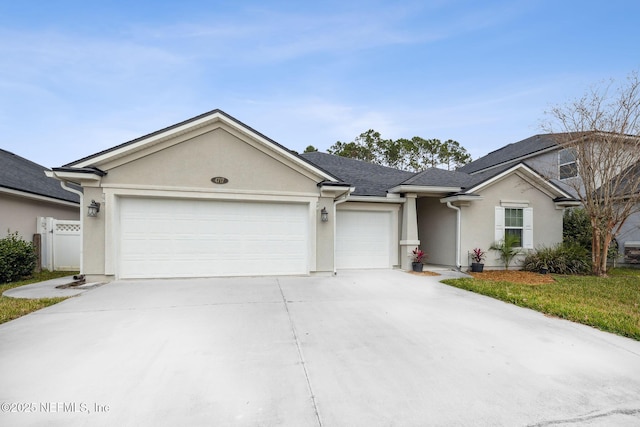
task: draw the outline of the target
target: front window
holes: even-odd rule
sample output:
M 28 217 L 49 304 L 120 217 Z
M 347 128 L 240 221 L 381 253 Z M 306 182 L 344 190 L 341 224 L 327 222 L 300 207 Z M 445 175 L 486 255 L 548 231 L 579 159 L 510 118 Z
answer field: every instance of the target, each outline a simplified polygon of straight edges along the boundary
M 576 156 L 575 148 L 567 148 L 560 151 L 558 155 L 559 157 L 559 175 L 560 179 L 565 179 L 574 177 L 578 176 Z
M 512 245 L 515 247 L 521 247 L 522 245 L 523 238 L 524 220 L 523 209 L 519 208 L 505 208 L 505 235 L 513 235 L 517 237 L 517 241 Z

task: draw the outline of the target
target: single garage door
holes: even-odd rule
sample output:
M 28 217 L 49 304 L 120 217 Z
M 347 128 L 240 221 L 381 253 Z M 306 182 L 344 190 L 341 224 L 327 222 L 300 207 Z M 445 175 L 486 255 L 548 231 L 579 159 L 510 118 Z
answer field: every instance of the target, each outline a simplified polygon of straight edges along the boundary
M 211 277 L 216 276 L 297 274 L 308 274 L 308 204 L 300 204 L 162 199 L 122 198 L 120 202 L 120 252 L 118 270 L 120 278 Z
M 371 211 L 337 210 L 336 237 L 336 268 L 392 268 L 391 251 L 392 213 L 388 211 Z

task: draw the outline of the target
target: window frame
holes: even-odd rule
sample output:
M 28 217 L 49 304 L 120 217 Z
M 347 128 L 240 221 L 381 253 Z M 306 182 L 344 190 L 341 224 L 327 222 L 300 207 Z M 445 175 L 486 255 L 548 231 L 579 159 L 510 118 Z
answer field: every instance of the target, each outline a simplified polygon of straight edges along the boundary
M 578 177 L 578 164 L 576 150 L 575 148 L 565 148 L 558 151 L 558 176 L 560 180 L 565 180 Z M 572 174 L 563 177 L 563 168 L 570 171 Z M 562 158 L 567 156 L 573 159 L 569 161 L 565 161 L 568 160 Z
M 517 248 L 522 248 L 524 245 L 524 208 L 516 207 L 505 207 L 504 210 L 505 219 L 504 220 L 504 232 L 505 236 L 508 234 L 514 234 L 518 235 L 519 239 L 519 245 L 513 246 Z M 520 223 L 520 225 L 513 225 L 512 223 L 514 220 Z M 516 212 L 515 216 L 509 213 Z M 513 233 L 514 230 L 517 233 Z
M 529 207 L 529 203 L 525 202 L 516 203 L 511 201 L 501 201 L 501 206 L 495 206 L 495 232 L 494 237 L 496 242 L 504 239 L 506 229 L 516 229 L 516 227 L 506 227 L 506 213 L 505 209 L 521 209 L 523 220 L 522 233 L 520 245 L 518 248 L 525 249 L 534 249 L 533 218 L 533 208 Z

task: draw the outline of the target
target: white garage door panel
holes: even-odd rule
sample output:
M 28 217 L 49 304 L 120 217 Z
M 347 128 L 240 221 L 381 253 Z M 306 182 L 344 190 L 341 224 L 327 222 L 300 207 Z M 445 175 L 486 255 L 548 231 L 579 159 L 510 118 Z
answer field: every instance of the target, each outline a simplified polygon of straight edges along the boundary
M 392 268 L 391 253 L 391 247 L 392 213 L 388 211 L 357 211 L 346 210 L 337 212 L 336 263 L 338 268 Z
M 308 274 L 308 206 L 303 204 L 250 203 L 238 202 L 158 199 L 135 199 L 125 198 L 121 200 L 120 217 L 121 235 L 119 276 L 125 278 L 173 277 L 281 274 Z

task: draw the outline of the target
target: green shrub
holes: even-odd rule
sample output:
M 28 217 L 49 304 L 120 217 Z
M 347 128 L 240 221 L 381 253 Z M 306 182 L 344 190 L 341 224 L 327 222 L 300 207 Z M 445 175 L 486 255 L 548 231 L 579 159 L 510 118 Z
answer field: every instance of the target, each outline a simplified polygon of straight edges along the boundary
M 592 247 L 592 228 L 589 216 L 583 208 L 575 208 L 565 210 L 563 218 L 563 242 L 566 244 L 577 244 L 590 251 Z
M 498 252 L 499 257 L 503 262 L 505 266 L 505 270 L 508 270 L 510 264 L 513 258 L 520 253 L 519 247 L 521 243 L 520 241 L 520 237 L 514 234 L 506 233 L 503 239 L 499 241 L 494 242 L 488 249 Z
M 25 241 L 19 237 L 17 232 L 8 235 L 6 238 L 0 239 L 0 283 L 5 283 L 15 281 L 32 274 L 36 266 L 37 255 L 33 244 Z
M 527 271 L 533 271 L 537 272 L 546 267 L 550 273 L 561 274 L 588 274 L 591 270 L 590 255 L 587 249 L 578 244 L 560 244 L 550 248 L 543 247 L 527 255 L 522 264 L 522 268 Z

